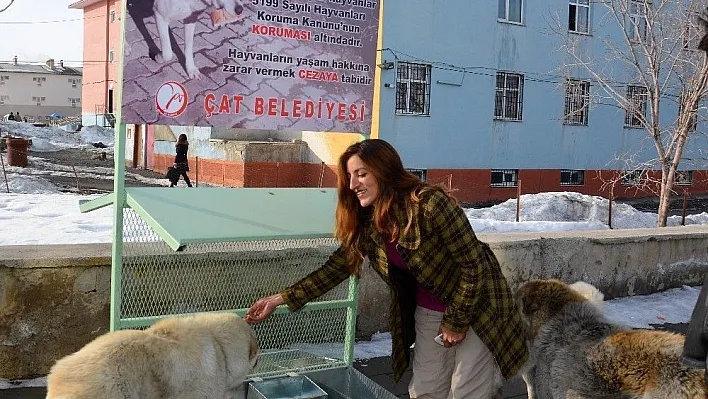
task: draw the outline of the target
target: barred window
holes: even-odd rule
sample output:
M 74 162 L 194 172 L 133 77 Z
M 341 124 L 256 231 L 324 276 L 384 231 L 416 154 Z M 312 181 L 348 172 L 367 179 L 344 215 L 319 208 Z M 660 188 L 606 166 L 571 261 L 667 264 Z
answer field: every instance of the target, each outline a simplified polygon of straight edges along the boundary
M 646 87 L 629 85 L 627 88 L 626 98 L 628 103 L 625 116 L 625 127 L 642 127 L 642 120 L 646 118 L 648 93 Z
M 505 72 L 497 72 L 496 77 L 496 85 L 494 118 L 508 120 L 522 120 L 523 96 L 524 75 Z
M 491 172 L 491 187 L 516 187 L 518 183 L 518 169 L 492 169 Z
M 404 62 L 399 62 L 397 71 L 396 94 L 396 113 L 408 115 L 429 115 L 431 79 L 431 65 L 427 64 L 419 64 Z
M 584 170 L 567 170 L 563 169 L 565 170 L 561 170 L 561 178 L 560 182 L 561 186 L 566 186 L 577 185 L 581 186 L 584 185 Z
M 498 19 L 506 21 L 520 23 L 522 22 L 522 0 L 498 0 Z
M 621 186 L 634 186 L 641 185 L 643 180 L 643 171 L 639 170 L 635 170 L 633 171 L 626 171 L 622 174 L 621 179 Z
M 692 185 L 693 172 L 692 170 L 688 170 L 686 171 L 676 171 L 675 181 L 675 185 L 685 186 L 689 186 Z
M 421 181 L 422 182 L 426 182 L 427 180 L 427 170 L 425 169 L 405 169 L 409 172 L 417 176 Z
M 569 0 L 569 31 L 579 33 L 589 33 L 589 15 L 590 5 L 589 0 Z
M 648 29 L 647 11 L 652 3 L 646 0 L 627 0 L 628 14 L 629 22 L 628 20 L 627 28 L 629 29 L 628 33 L 631 41 L 636 42 L 643 42 L 647 39 Z
M 690 123 L 688 129 L 692 132 L 697 130 L 698 118 L 698 106 L 697 103 L 694 109 L 694 113 L 692 117 L 691 118 Z M 685 95 L 682 93 L 679 98 L 679 105 L 678 112 L 680 116 L 683 111 L 685 106 L 686 99 L 685 101 Z
M 565 103 L 564 112 L 564 124 L 583 125 L 588 125 L 589 103 L 589 98 L 590 82 L 574 79 L 568 79 L 566 83 Z

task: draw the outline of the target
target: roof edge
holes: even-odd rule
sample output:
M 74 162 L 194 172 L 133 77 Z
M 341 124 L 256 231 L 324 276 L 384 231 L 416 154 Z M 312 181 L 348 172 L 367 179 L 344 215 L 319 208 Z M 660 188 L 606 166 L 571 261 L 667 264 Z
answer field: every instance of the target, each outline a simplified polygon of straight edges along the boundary
M 73 3 L 68 6 L 69 9 L 84 9 L 84 8 L 99 2 L 100 2 L 104 0 L 80 0 L 74 3 Z

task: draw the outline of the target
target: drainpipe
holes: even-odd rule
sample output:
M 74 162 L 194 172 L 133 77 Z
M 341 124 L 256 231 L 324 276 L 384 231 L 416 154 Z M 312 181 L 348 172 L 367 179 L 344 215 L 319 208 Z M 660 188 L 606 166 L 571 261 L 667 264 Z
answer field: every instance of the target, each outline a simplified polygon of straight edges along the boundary
M 107 113 L 106 105 L 107 105 L 109 90 L 109 67 L 108 56 L 110 49 L 110 26 L 111 26 L 109 18 L 110 18 L 110 0 L 106 0 L 105 27 L 106 42 L 104 54 L 104 60 L 105 58 L 104 67 L 104 113 Z

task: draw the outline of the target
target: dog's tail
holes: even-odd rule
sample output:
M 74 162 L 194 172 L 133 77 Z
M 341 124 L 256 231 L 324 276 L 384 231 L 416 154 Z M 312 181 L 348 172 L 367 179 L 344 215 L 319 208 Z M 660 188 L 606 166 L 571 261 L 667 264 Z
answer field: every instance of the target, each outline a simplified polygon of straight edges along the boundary
M 602 312 L 604 309 L 603 304 L 604 298 L 604 294 L 594 286 L 588 283 L 582 281 L 578 281 L 570 285 L 570 288 L 577 292 L 598 308 Z

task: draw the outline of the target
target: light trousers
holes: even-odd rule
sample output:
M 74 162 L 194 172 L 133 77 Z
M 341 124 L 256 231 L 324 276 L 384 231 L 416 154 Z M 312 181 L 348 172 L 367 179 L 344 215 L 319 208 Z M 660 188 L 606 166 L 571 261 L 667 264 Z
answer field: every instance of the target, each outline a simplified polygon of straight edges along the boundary
M 472 329 L 468 330 L 466 337 L 462 342 L 450 348 L 446 348 L 436 343 L 433 338 L 438 335 L 443 313 L 431 310 L 418 306 L 415 313 L 416 336 L 413 360 L 413 376 L 409 386 L 409 397 L 419 399 L 492 399 L 501 398 L 501 390 L 504 380 L 492 354 Z

